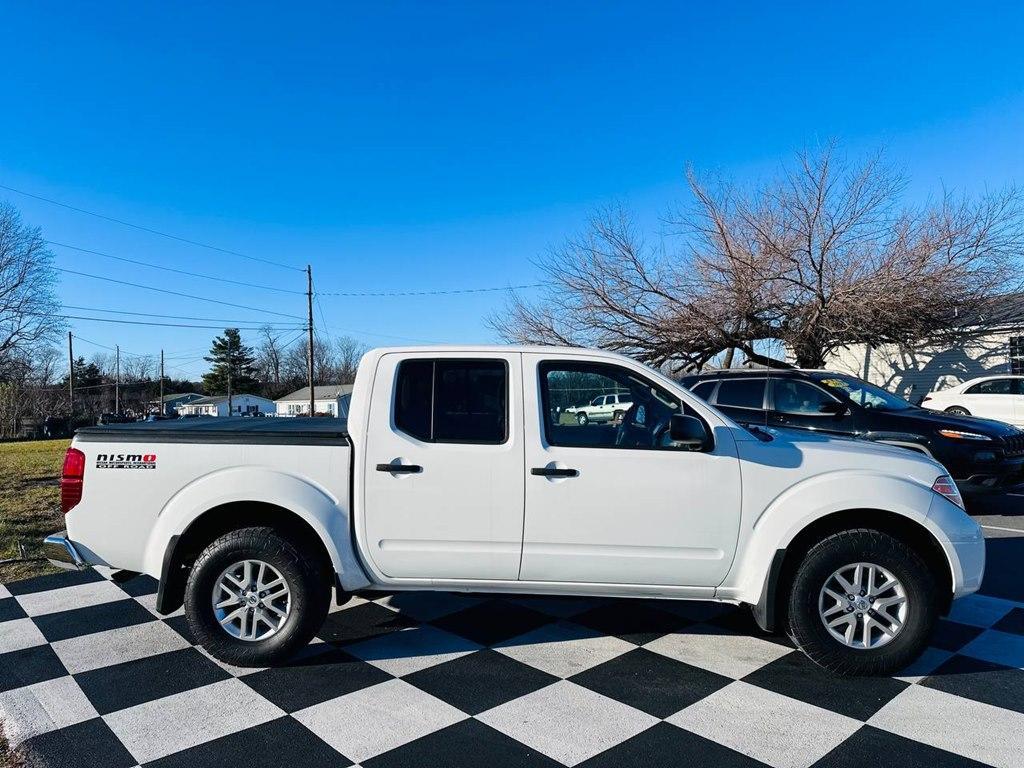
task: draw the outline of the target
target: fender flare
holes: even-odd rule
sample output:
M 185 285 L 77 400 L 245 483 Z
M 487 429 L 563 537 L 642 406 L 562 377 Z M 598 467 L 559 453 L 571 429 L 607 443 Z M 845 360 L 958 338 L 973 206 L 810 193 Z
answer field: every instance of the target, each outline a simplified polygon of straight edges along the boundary
M 771 503 L 755 520 L 745 547 L 748 554 L 742 559 L 743 571 L 737 576 L 732 589 L 726 588 L 720 592 L 752 606 L 755 619 L 761 628 L 770 631 L 776 623 L 775 600 L 786 555 L 793 541 L 810 526 L 831 516 L 856 510 L 873 510 L 899 518 L 924 530 L 942 550 L 952 583 L 956 584 L 962 576 L 953 544 L 930 514 L 935 498 L 934 492 L 909 478 L 861 470 L 818 475 L 788 489 Z M 863 524 L 869 528 L 872 522 L 868 517 Z
M 174 603 L 178 596 L 164 593 L 169 573 L 175 559 L 175 550 L 180 539 L 194 523 L 211 511 L 229 504 L 250 502 L 279 507 L 301 519 L 316 533 L 329 557 L 337 578 L 363 580 L 362 571 L 351 548 L 348 501 L 334 498 L 328 491 L 301 478 L 269 467 L 247 466 L 222 469 L 203 476 L 183 488 L 170 499 L 161 510 L 147 540 L 143 562 L 145 573 L 161 579 L 158 594 L 158 610 Z

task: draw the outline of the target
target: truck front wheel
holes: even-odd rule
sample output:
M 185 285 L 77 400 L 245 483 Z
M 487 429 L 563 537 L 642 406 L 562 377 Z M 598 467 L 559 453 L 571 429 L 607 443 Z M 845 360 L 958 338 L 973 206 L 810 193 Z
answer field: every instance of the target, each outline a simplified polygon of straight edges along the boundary
M 249 527 L 224 534 L 204 549 L 191 569 L 186 586 L 185 609 L 190 627 L 202 646 L 218 659 L 239 666 L 266 666 L 291 654 L 307 643 L 321 626 L 328 609 L 330 591 L 325 578 L 311 558 L 304 558 L 293 543 L 270 527 Z
M 820 541 L 809 550 L 795 573 L 788 603 L 789 636 L 816 663 L 839 675 L 891 675 L 906 667 L 924 651 L 937 618 L 936 581 L 925 562 L 911 546 L 888 534 L 873 529 L 855 529 L 836 533 Z

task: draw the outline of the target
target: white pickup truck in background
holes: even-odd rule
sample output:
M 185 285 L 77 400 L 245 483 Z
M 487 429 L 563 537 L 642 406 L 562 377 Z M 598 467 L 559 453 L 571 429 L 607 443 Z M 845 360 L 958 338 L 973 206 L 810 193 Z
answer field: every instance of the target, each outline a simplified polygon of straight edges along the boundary
M 420 347 L 371 350 L 360 363 L 348 419 L 229 419 L 113 425 L 79 430 L 68 452 L 61 484 L 67 530 L 46 539 L 52 560 L 74 567 L 103 565 L 158 577 L 158 610 L 167 614 L 184 603 L 190 625 L 209 652 L 234 664 L 261 665 L 278 660 L 309 641 L 325 618 L 333 591 L 340 602 L 356 590 L 435 590 L 674 598 L 749 604 L 764 630 L 784 629 L 814 661 L 840 674 L 884 674 L 901 669 L 924 649 L 937 617 L 982 582 L 985 548 L 979 526 L 965 514 L 956 487 L 940 465 L 921 455 L 874 443 L 744 429 L 662 374 L 619 355 L 582 349 L 491 347 Z M 558 397 L 588 402 L 587 386 L 601 392 L 628 392 L 631 405 L 618 423 L 580 425 L 557 418 Z

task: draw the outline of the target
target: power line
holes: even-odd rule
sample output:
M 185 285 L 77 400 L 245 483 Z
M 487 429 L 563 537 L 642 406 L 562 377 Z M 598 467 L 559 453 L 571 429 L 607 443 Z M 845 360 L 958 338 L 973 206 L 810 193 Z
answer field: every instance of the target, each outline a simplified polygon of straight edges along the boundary
M 358 292 L 321 292 L 317 295 L 336 297 L 400 297 L 469 294 L 534 288 L 543 287 L 542 283 L 528 284 L 492 287 L 429 290 Z
M 303 292 L 224 278 L 222 277 L 172 268 L 140 260 L 129 258 L 49 240 L 44 240 L 47 244 L 80 252 L 173 273 L 247 287 L 283 293 L 296 294 L 303 294 Z
M 224 325 L 207 325 L 138 321 L 109 318 L 92 317 L 62 314 L 52 315 L 66 319 L 83 320 L 108 323 L 144 326 L 186 328 L 202 329 L 223 330 Z M 257 331 L 261 329 L 261 326 L 233 326 L 238 330 Z
M 257 312 L 276 315 L 302 321 L 300 317 L 274 311 L 202 297 L 141 284 L 118 280 L 111 278 L 58 267 L 53 267 L 58 271 L 129 286 L 177 296 L 244 309 Z
M 258 323 L 262 321 L 256 319 L 244 320 L 171 315 L 152 313 L 146 313 L 90 307 L 71 305 L 64 304 L 63 308 L 86 311 L 149 317 L 153 317 L 167 319 L 172 319 L 215 322 L 224 323 L 229 325 L 233 323 Z M 280 323 L 267 323 L 267 325 L 285 325 Z
M 92 340 L 81 336 L 76 333 L 73 333 L 73 338 L 113 352 L 115 348 Z M 121 350 L 122 355 L 133 357 L 149 357 L 153 356 L 152 354 L 136 353 Z
M 55 200 L 4 185 L 0 184 L 0 188 L 21 195 L 67 209 L 149 233 L 187 244 L 283 268 L 305 271 L 297 267 L 250 255 L 193 240 L 140 225 L 74 206 Z

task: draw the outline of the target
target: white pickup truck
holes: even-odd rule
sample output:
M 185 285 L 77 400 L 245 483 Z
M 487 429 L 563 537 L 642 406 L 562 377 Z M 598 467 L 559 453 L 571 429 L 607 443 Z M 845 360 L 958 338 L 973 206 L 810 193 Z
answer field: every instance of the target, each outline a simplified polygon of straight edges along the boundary
M 741 428 L 674 381 L 628 358 L 593 350 L 501 347 L 422 347 L 371 350 L 360 363 L 348 419 L 228 419 L 113 425 L 79 430 L 67 454 L 61 484 L 67 530 L 45 540 L 51 558 L 70 567 L 103 565 L 158 577 L 157 609 L 167 614 L 184 604 L 190 626 L 209 652 L 230 663 L 249 665 L 271 664 L 309 641 L 323 622 L 333 593 L 340 602 L 357 590 L 426 590 L 674 598 L 748 604 L 763 630 L 783 629 L 817 663 L 840 674 L 882 674 L 904 667 L 924 648 L 936 619 L 956 598 L 979 589 L 984 569 L 985 542 L 942 466 L 921 455 L 879 444 Z M 618 424 L 561 423 L 551 402 L 582 374 L 606 391 L 629 391 L 631 406 Z

